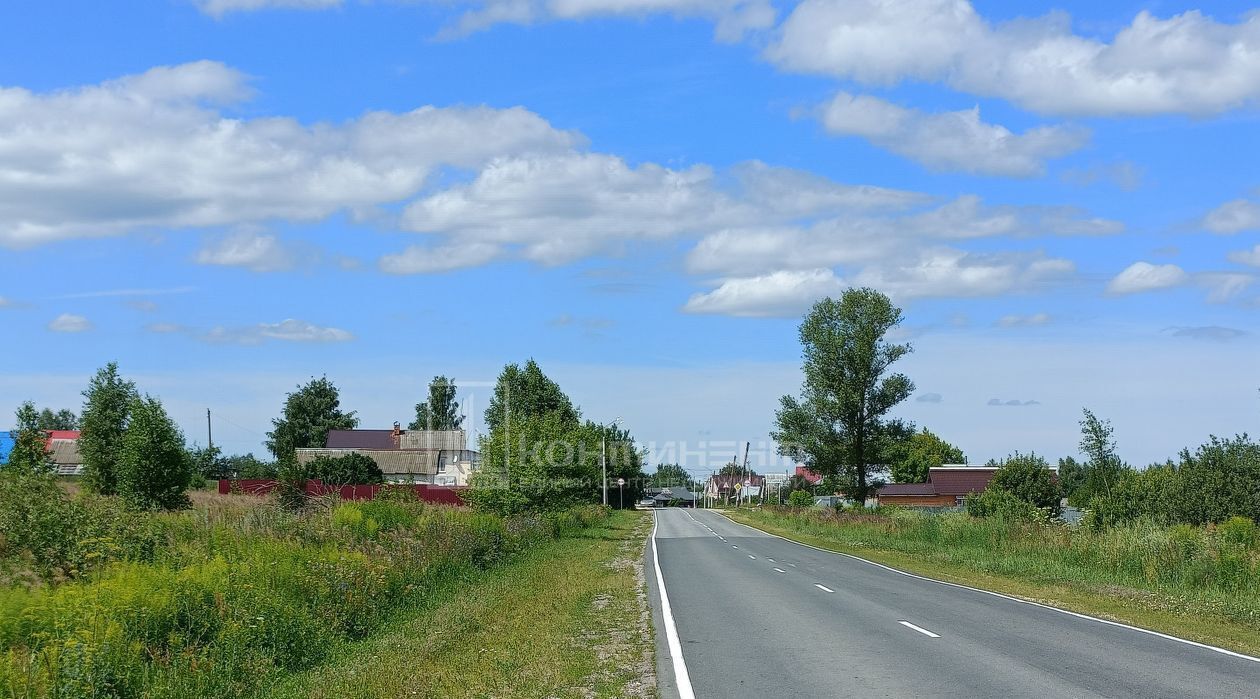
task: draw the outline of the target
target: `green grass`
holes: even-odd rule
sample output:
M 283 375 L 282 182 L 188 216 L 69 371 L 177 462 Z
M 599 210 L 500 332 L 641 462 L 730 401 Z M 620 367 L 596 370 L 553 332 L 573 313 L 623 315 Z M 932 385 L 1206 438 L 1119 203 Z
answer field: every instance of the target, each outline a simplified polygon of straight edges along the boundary
M 725 513 L 734 520 L 791 539 L 833 551 L 848 553 L 916 574 L 977 587 L 1260 656 L 1260 553 L 1255 546 L 1235 543 L 1221 529 L 1161 526 L 1143 523 L 1096 532 L 1062 526 L 975 519 L 960 513 L 936 515 L 902 511 L 887 515 L 742 510 Z
M 616 512 L 606 522 L 587 529 L 582 535 L 545 544 L 504 567 L 478 573 L 426 593 L 426 604 L 393 621 L 368 640 L 345 647 L 342 653 L 320 666 L 290 678 L 258 694 L 269 699 L 382 699 L 388 697 L 656 697 L 653 642 L 643 583 L 642 551 L 652 518 L 637 512 Z

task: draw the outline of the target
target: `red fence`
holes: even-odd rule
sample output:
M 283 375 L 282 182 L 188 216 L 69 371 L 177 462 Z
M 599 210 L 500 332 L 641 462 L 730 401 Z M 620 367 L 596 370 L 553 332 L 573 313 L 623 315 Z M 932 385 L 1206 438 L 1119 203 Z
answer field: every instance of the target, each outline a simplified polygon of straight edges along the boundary
M 338 494 L 343 500 L 358 500 L 373 499 L 383 487 L 411 487 L 419 499 L 426 502 L 453 505 L 465 505 L 460 493 L 467 488 L 424 484 L 384 486 L 380 485 L 348 485 L 338 486 L 324 483 L 318 480 L 307 480 L 304 490 L 310 496 L 320 496 Z M 219 479 L 217 491 L 221 494 L 237 493 L 261 496 L 265 496 L 274 491 L 278 482 L 273 479 L 243 479 L 239 480 Z

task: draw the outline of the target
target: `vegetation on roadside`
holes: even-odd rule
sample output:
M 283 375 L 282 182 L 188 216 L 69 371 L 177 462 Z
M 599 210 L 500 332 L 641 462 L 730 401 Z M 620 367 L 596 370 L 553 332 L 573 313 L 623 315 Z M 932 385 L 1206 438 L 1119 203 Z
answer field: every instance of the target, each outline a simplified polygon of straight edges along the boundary
M 6 477 L 0 480 L 0 568 L 8 583 L 0 589 L 0 695 L 18 697 L 154 697 L 241 696 L 277 677 L 317 665 L 347 642 L 361 639 L 432 592 L 476 570 L 490 568 L 557 537 L 574 535 L 608 516 L 598 507 L 507 517 L 418 503 L 406 493 L 363 503 L 324 501 L 296 515 L 251 497 L 213 496 L 202 507 L 175 513 L 127 512 L 119 499 L 86 494 L 72 498 L 48 480 L 31 481 L 46 489 L 39 492 L 5 490 L 30 484 Z
M 857 555 L 914 572 L 997 590 L 1253 653 L 1260 652 L 1260 539 L 1253 521 L 1238 516 L 1222 524 L 1195 527 L 1186 524 L 1164 526 L 1147 519 L 1096 530 L 1002 516 L 978 518 L 959 511 L 937 514 L 891 508 L 836 511 L 818 508 L 801 511 L 767 507 L 764 511 L 732 513 L 739 520 L 814 545 Z
M 625 510 L 591 526 L 578 536 L 543 544 L 508 565 L 463 577 L 458 584 L 429 588 L 417 606 L 400 613 L 377 634 L 361 643 L 349 644 L 316 668 L 297 674 L 258 694 L 269 699 L 380 699 L 413 696 L 450 698 L 499 697 L 656 697 L 654 651 L 648 605 L 643 586 L 643 546 L 653 520 L 644 514 Z M 384 671 L 380 668 L 406 668 L 406 672 Z

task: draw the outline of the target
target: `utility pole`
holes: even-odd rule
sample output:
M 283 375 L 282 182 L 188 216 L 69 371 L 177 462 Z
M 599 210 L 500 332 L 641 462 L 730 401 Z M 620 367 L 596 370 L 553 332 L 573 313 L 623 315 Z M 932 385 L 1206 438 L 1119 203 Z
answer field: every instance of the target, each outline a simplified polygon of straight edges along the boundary
M 608 506 L 608 483 L 607 472 L 606 449 L 606 438 L 608 429 L 617 424 L 623 419 L 617 416 L 611 423 L 601 429 L 601 461 L 603 505 Z
M 206 414 L 207 422 L 208 444 L 208 448 L 212 454 L 213 451 L 213 443 L 211 419 L 211 410 L 207 407 Z
M 751 475 L 748 469 L 748 455 L 750 442 L 746 442 L 743 461 L 743 467 L 745 478 L 746 488 L 751 487 Z

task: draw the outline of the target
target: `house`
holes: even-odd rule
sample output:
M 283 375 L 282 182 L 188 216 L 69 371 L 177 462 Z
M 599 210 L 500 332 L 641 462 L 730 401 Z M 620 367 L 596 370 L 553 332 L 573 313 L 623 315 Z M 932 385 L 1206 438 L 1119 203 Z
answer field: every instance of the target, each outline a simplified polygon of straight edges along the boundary
M 78 447 L 79 431 L 67 430 L 53 430 L 48 433 L 47 448 L 55 467 L 55 473 L 60 476 L 79 476 L 83 474 L 84 467 L 82 458 Z
M 743 492 L 746 486 L 755 489 L 758 494 L 765 481 L 763 476 L 754 474 L 750 476 L 714 474 L 708 480 L 705 485 L 704 496 L 710 500 L 727 502 L 747 494 Z
M 479 452 L 467 449 L 467 434 L 462 430 L 435 431 L 423 430 L 402 430 L 397 422 L 393 429 L 329 430 L 324 449 L 298 449 L 296 456 L 301 465 L 323 456 L 336 458 L 352 453 L 361 453 L 373 459 L 381 470 L 386 482 L 441 485 L 448 486 L 467 486 L 471 476 L 479 466 Z
M 823 478 L 821 475 L 811 471 L 807 466 L 795 466 L 795 475 L 801 477 L 812 486 L 818 485 L 822 482 Z
M 666 507 L 672 504 L 682 507 L 696 507 L 696 499 L 693 493 L 682 487 L 666 487 L 664 488 L 646 488 L 645 493 L 645 498 L 651 498 L 654 507 Z
M 910 507 L 941 508 L 950 508 L 962 505 L 968 494 L 983 492 L 988 486 L 998 469 L 994 467 L 979 467 L 962 464 L 954 464 L 929 469 L 928 481 L 924 483 L 912 483 L 890 484 L 879 489 L 877 496 L 879 505 L 894 505 Z

